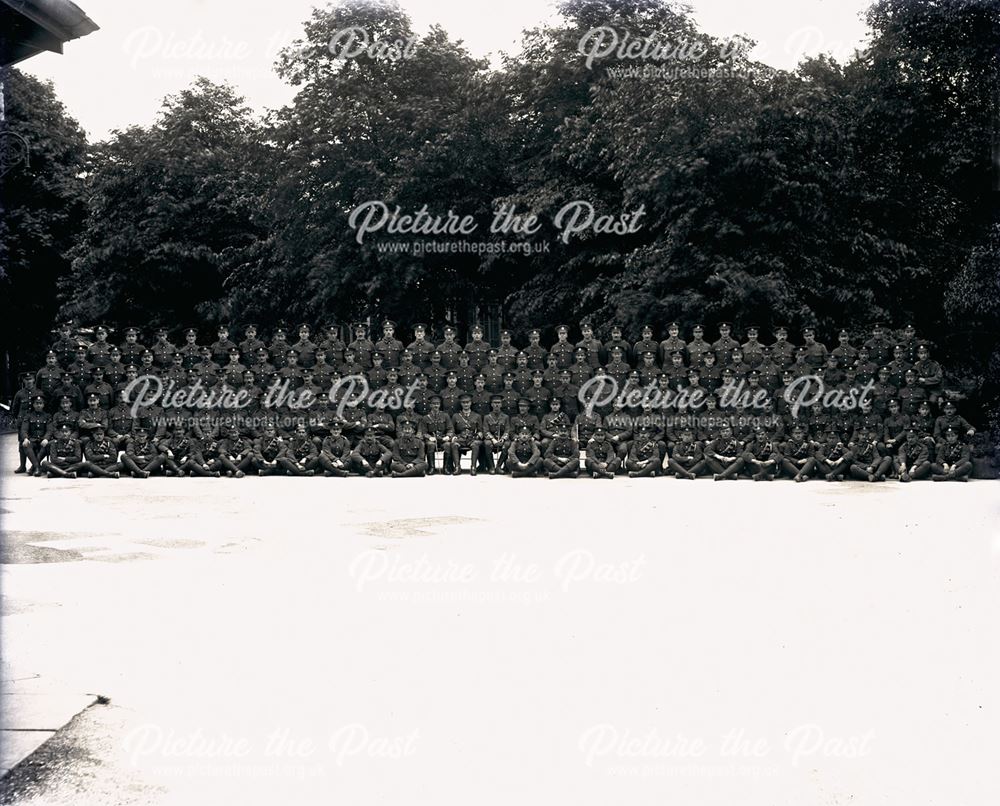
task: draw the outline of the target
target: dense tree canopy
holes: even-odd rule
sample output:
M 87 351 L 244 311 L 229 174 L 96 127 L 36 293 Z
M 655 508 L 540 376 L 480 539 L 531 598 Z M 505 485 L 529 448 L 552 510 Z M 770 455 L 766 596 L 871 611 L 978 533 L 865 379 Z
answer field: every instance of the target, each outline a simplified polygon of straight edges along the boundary
M 89 184 L 87 226 L 72 251 L 72 274 L 63 281 L 64 314 L 88 321 L 108 321 L 116 325 L 180 323 L 217 320 L 226 308 L 223 284 L 232 264 L 263 237 L 254 220 L 259 201 L 258 165 L 263 152 L 258 127 L 247 108 L 231 89 L 201 79 L 191 88 L 165 100 L 161 118 L 150 128 L 130 127 L 94 149 L 92 174 Z
M 38 362 L 49 341 L 56 311 L 56 283 L 70 268 L 66 253 L 75 241 L 84 220 L 85 211 L 81 194 L 87 157 L 86 137 L 77 122 L 67 115 L 52 86 L 14 69 L 0 70 L 6 119 L 0 128 L 27 140 L 28 164 L 12 167 L 0 180 L 0 355 L 21 362 Z

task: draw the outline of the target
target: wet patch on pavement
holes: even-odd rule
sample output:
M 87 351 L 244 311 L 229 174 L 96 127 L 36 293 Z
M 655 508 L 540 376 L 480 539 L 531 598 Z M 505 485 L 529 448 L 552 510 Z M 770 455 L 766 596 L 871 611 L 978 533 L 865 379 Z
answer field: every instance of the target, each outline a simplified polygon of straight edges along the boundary
M 459 516 L 445 516 L 428 518 L 413 518 L 371 522 L 359 524 L 363 533 L 374 536 L 399 539 L 429 536 L 434 533 L 434 527 L 452 526 L 458 524 L 478 522 L 482 519 Z
M 12 531 L 6 533 L 0 546 L 0 564 L 28 564 L 73 562 L 83 560 L 85 556 L 77 549 L 61 549 L 48 546 L 37 546 L 32 543 L 43 543 L 61 539 L 63 536 L 46 532 L 24 532 Z

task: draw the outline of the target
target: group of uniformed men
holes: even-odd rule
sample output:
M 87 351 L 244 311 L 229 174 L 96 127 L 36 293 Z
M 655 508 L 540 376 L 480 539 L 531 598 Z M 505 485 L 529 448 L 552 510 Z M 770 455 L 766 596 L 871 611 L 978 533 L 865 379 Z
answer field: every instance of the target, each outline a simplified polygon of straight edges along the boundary
M 911 325 L 895 336 L 880 323 L 860 345 L 843 329 L 833 350 L 816 340 L 815 328 L 804 328 L 801 346 L 792 346 L 786 328 L 777 328 L 770 346 L 759 341 L 759 327 L 747 327 L 744 342 L 737 341 L 729 322 L 718 323 L 718 339 L 710 343 L 699 323 L 685 342 L 679 323 L 670 323 L 661 342 L 648 325 L 634 344 L 624 340 L 621 327 L 611 327 L 604 342 L 585 321 L 574 344 L 565 325 L 556 328 L 556 341 L 545 349 L 538 329 L 527 331 L 527 344 L 518 348 L 506 329 L 494 348 L 475 324 L 464 347 L 454 327 L 445 326 L 441 343 L 431 342 L 427 325 L 415 324 L 410 344 L 398 340 L 395 322 L 384 321 L 380 340 L 372 341 L 365 323 L 352 327 L 354 339 L 345 344 L 339 327 L 331 324 L 315 342 L 309 324 L 299 325 L 294 342 L 280 326 L 266 344 L 253 324 L 243 326 L 239 344 L 228 326 L 219 326 L 213 343 L 202 345 L 194 328 L 183 331 L 184 344 L 175 347 L 166 328 L 155 329 L 153 344 L 143 346 L 138 328 L 126 328 L 122 344 L 111 344 L 107 327 L 95 327 L 90 344 L 79 339 L 71 322 L 63 325 L 42 369 L 25 375 L 11 407 L 19 426 L 20 473 L 58 477 L 100 477 L 294 475 L 397 477 L 487 472 L 527 476 L 613 478 L 617 475 L 771 479 L 946 480 L 967 481 L 972 472 L 970 440 L 976 430 L 959 414 L 940 367 Z M 241 391 L 250 404 L 237 411 L 205 411 L 193 405 L 134 405 L 128 391 L 133 380 L 155 374 L 171 390 Z M 794 407 L 784 393 L 802 375 L 818 376 L 826 388 L 848 393 L 872 382 L 862 405 L 852 409 L 818 405 Z M 702 391 L 700 406 L 656 407 L 627 391 L 646 389 Z M 588 409 L 579 392 L 596 375 L 612 379 L 622 393 Z M 343 406 L 347 378 L 361 379 L 371 393 Z M 305 389 L 313 393 L 308 408 L 293 404 Z M 745 404 L 766 389 L 764 410 Z M 722 394 L 736 384 L 749 395 Z M 268 392 L 275 387 L 287 392 L 273 399 Z M 390 412 L 391 400 L 406 404 Z

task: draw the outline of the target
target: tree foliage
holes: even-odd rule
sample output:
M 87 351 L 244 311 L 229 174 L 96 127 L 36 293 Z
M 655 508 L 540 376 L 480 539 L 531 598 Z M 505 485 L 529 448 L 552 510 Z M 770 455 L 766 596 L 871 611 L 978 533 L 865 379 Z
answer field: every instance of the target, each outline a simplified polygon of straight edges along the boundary
M 87 226 L 70 253 L 73 259 L 72 273 L 62 282 L 63 313 L 87 321 L 106 321 L 115 325 L 213 322 L 226 312 L 224 282 L 234 264 L 264 236 L 256 220 L 260 198 L 257 171 L 263 152 L 258 123 L 233 89 L 200 79 L 190 88 L 165 100 L 159 120 L 149 128 L 131 127 L 93 148 L 93 170 L 88 183 Z
M 15 69 L 1 70 L 6 120 L 0 127 L 28 140 L 28 164 L 14 167 L 0 179 L 0 354 L 5 353 L 27 364 L 40 363 L 42 351 L 48 343 L 56 309 L 56 282 L 70 269 L 65 254 L 77 237 L 84 222 L 83 177 L 87 163 L 87 141 L 79 124 L 66 113 L 51 84 L 42 82 Z

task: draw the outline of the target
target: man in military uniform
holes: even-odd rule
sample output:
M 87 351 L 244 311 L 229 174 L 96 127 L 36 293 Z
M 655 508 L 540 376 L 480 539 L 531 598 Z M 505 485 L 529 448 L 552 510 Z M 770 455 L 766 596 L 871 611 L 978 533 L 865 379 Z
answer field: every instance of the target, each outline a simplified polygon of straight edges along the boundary
M 912 365 L 906 358 L 906 348 L 902 345 L 896 345 L 892 348 L 893 358 L 886 365 L 890 371 L 889 381 L 899 389 L 904 385 L 906 372 L 912 369 Z
M 137 428 L 127 439 L 121 459 L 122 465 L 129 471 L 133 478 L 146 478 L 162 469 L 165 459 L 161 451 L 149 437 L 149 431 L 145 428 Z
M 45 358 L 45 365 L 35 374 L 34 385 L 45 398 L 50 411 L 54 411 L 56 404 L 53 394 L 62 381 L 63 372 L 58 363 L 57 353 L 53 350 L 49 350 Z
M 481 372 L 485 383 L 485 389 L 492 394 L 499 393 L 503 388 L 503 381 L 504 369 L 499 362 L 499 355 L 496 349 L 490 349 L 487 354 L 487 361 Z
M 727 368 L 731 371 L 735 381 L 745 380 L 749 375 L 753 368 L 744 360 L 744 356 L 741 347 L 738 346 L 730 351 L 730 363 Z
M 933 435 L 936 441 L 944 440 L 947 429 L 955 430 L 961 441 L 969 441 L 976 434 L 976 429 L 964 418 L 957 413 L 957 406 L 953 400 L 947 399 L 943 405 L 944 413 L 935 419 L 933 430 Z
M 255 468 L 254 461 L 254 446 L 252 440 L 240 433 L 239 427 L 234 424 L 226 427 L 223 433 L 223 437 L 218 444 L 218 461 L 228 477 L 243 478 L 247 472 L 251 472 Z
M 243 379 L 243 373 L 247 371 L 246 365 L 240 363 L 240 348 L 235 346 L 229 347 L 229 355 L 226 363 L 222 365 L 221 376 L 224 381 L 235 389 Z
M 751 474 L 751 478 L 755 481 L 772 481 L 778 472 L 781 460 L 779 448 L 763 426 L 758 425 L 753 431 L 753 437 L 745 446 L 743 456 L 746 470 Z
M 791 366 L 793 362 L 795 354 L 795 347 L 787 340 L 788 332 L 787 328 L 783 326 L 779 326 L 775 331 L 775 341 L 769 348 L 771 359 L 782 371 Z
M 579 412 L 579 386 L 571 382 L 570 369 L 562 369 L 557 381 L 551 389 L 553 399 L 560 399 L 562 411 L 563 409 L 571 424 Z
M 559 433 L 564 430 L 569 431 L 572 422 L 562 410 L 560 398 L 551 398 L 549 402 L 549 411 L 542 416 L 539 424 L 540 442 L 540 449 L 544 455 L 547 451 L 550 442 Z
M 428 474 L 433 475 L 436 470 L 435 461 L 435 451 L 442 451 L 442 470 L 447 475 L 449 469 L 446 465 L 450 462 L 451 454 L 451 442 L 454 436 L 454 429 L 452 420 L 449 414 L 442 410 L 442 398 L 438 395 L 432 395 L 429 400 L 430 411 L 424 416 L 423 429 L 428 467 Z
M 896 457 L 896 468 L 900 481 L 905 482 L 923 479 L 929 476 L 931 472 L 931 464 L 927 445 L 915 429 L 911 428 L 907 432 L 906 439 L 898 449 Z
M 499 393 L 502 400 L 502 410 L 509 416 L 513 416 L 518 410 L 518 401 L 520 398 L 520 392 L 514 387 L 515 377 L 514 372 L 506 372 L 503 377 L 503 387 Z
M 374 345 L 374 350 L 381 354 L 386 367 L 394 367 L 398 365 L 400 354 L 404 348 L 403 343 L 395 337 L 396 324 L 393 320 L 385 319 L 382 325 L 382 337 Z
M 318 463 L 316 446 L 312 438 L 308 433 L 305 422 L 298 422 L 290 438 L 286 440 L 282 450 L 277 459 L 277 465 L 289 475 L 296 476 L 313 476 Z
M 656 358 L 655 353 L 651 350 L 646 350 L 641 355 L 640 364 L 638 368 L 640 384 L 642 387 L 646 387 L 653 383 L 655 383 L 660 374 L 660 369 L 656 362 Z
M 654 331 L 651 325 L 647 324 L 642 327 L 641 332 L 642 338 L 633 345 L 632 350 L 633 359 L 636 364 L 640 363 L 643 359 L 646 353 L 652 353 L 654 366 L 659 350 L 659 343 L 653 337 Z
M 619 389 L 623 387 L 631 369 L 629 365 L 624 359 L 623 348 L 619 345 L 615 345 L 611 350 L 611 361 L 606 365 L 605 370 L 606 374 L 615 381 Z
M 691 341 L 686 344 L 684 351 L 691 367 L 700 367 L 703 355 L 712 350 L 711 344 L 704 339 L 704 329 L 703 325 L 699 323 L 694 325 L 692 329 L 693 336 Z
M 883 366 L 889 363 L 892 356 L 892 352 L 893 344 L 887 336 L 885 332 L 884 324 L 880 322 L 875 322 L 872 327 L 872 336 L 863 345 L 868 348 L 872 360 L 879 366 Z
M 79 413 L 74 407 L 74 400 L 68 396 L 62 396 L 59 400 L 58 408 L 52 416 L 47 436 L 50 441 L 56 438 L 57 431 L 60 426 L 65 423 L 70 425 L 74 438 L 79 438 Z
M 228 362 L 229 351 L 233 348 L 238 348 L 238 345 L 229 338 L 229 327 L 225 324 L 220 324 L 217 328 L 216 332 L 217 336 L 216 340 L 209 345 L 211 360 L 220 366 Z
M 311 367 L 315 362 L 315 354 L 318 346 L 310 340 L 311 328 L 307 323 L 300 323 L 298 330 L 298 339 L 292 346 L 298 355 L 299 365 L 304 368 Z
M 458 387 L 464 390 L 468 391 L 472 389 L 475 377 L 477 373 L 474 368 L 470 363 L 470 356 L 464 350 L 458 354 L 458 366 L 454 368 L 457 380 Z
M 439 393 L 442 410 L 451 415 L 457 412 L 460 408 L 461 397 L 467 393 L 457 385 L 458 377 L 456 371 L 452 370 L 447 373 L 445 386 L 441 388 Z
M 29 475 L 36 476 L 41 475 L 41 464 L 49 444 L 48 435 L 51 419 L 50 415 L 45 411 L 45 400 L 41 394 L 36 394 L 32 399 L 30 411 L 26 412 L 20 421 L 18 434 L 20 463 L 15 473 L 26 473 L 25 462 L 30 461 L 31 466 Z
M 941 393 L 943 375 L 941 365 L 930 357 L 930 346 L 922 342 L 917 348 L 917 360 L 912 367 L 917 377 L 917 383 L 924 388 L 931 403 L 936 403 Z
M 921 402 L 927 400 L 927 392 L 925 388 L 918 384 L 916 371 L 912 369 L 908 369 L 904 375 L 904 384 L 898 389 L 898 399 L 900 400 L 903 410 L 912 417 L 916 414 Z
M 623 338 L 623 331 L 621 325 L 612 325 L 610 329 L 610 335 L 604 346 L 607 355 L 611 356 L 613 351 L 617 346 L 621 351 L 621 359 L 627 363 L 630 359 L 631 355 L 631 344 Z
M 481 416 L 485 416 L 490 410 L 492 395 L 486 388 L 486 378 L 482 375 L 477 375 L 473 381 L 473 389 L 471 393 L 472 403 L 472 410 Z
M 849 470 L 850 474 L 854 479 L 875 482 L 885 481 L 886 477 L 892 466 L 891 456 L 884 453 L 879 443 L 876 431 L 868 426 L 859 430 L 857 437 L 848 447 L 850 457 Z
M 125 330 L 125 342 L 121 347 L 123 364 L 134 364 L 138 367 L 142 362 L 142 354 L 147 350 L 139 342 L 139 328 L 135 327 L 127 327 Z
M 240 354 L 248 366 L 256 369 L 256 365 L 263 348 L 266 358 L 266 344 L 258 338 L 258 330 L 256 324 L 248 323 L 244 329 L 244 339 L 239 345 Z
M 716 357 L 720 366 L 727 366 L 731 361 L 731 352 L 740 346 L 738 341 L 732 337 L 732 325 L 728 322 L 725 321 L 718 323 L 720 337 L 712 344 L 712 350 Z
M 113 387 L 104 380 L 104 367 L 95 365 L 92 369 L 90 382 L 86 384 L 83 390 L 85 397 L 89 398 L 90 395 L 95 394 L 98 396 L 99 404 L 99 408 L 110 409 L 114 395 Z
M 935 461 L 931 466 L 932 477 L 933 481 L 967 481 L 973 470 L 970 446 L 960 441 L 958 431 L 954 428 L 948 427 L 944 433 L 944 439 L 938 442 L 935 451 Z
M 912 323 L 904 325 L 903 334 L 898 343 L 903 345 L 905 358 L 911 365 L 917 362 L 919 345 L 921 342 L 917 339 L 915 326 Z
M 625 411 L 621 400 L 617 398 L 612 402 L 613 410 L 604 417 L 604 427 L 607 432 L 608 438 L 615 447 L 620 459 L 625 460 L 634 434 L 634 424 L 633 417 Z
M 648 423 L 643 423 L 636 438 L 629 447 L 625 464 L 630 478 L 647 477 L 655 476 L 661 465 L 662 460 L 654 433 L 652 425 Z
M 478 324 L 474 324 L 471 329 L 471 340 L 466 345 L 464 351 L 469 357 L 470 364 L 474 369 L 476 373 L 480 372 L 487 362 L 487 357 L 491 348 L 491 344 L 483 339 L 483 330 L 482 326 Z
M 52 347 L 52 351 L 56 354 L 58 365 L 62 367 L 68 366 L 74 359 L 79 342 L 74 336 L 74 323 L 70 321 L 60 323 L 59 330 L 59 337 Z
M 388 375 L 384 363 L 384 356 L 377 348 L 372 354 L 372 367 L 365 373 L 371 389 L 378 389 L 385 385 Z
M 48 456 L 41 461 L 40 469 L 46 473 L 49 478 L 77 478 L 76 469 L 84 459 L 79 441 L 73 437 L 69 423 L 63 423 L 59 428 L 55 438 L 50 443 Z
M 179 351 L 174 353 L 171 365 L 164 371 L 160 373 L 161 380 L 168 382 L 172 381 L 178 387 L 184 385 L 187 381 L 189 372 L 194 372 L 194 368 L 186 369 L 183 363 L 183 357 Z M 194 373 L 193 377 L 197 377 L 197 373 Z
M 544 375 L 541 370 L 535 370 L 532 374 L 532 385 L 523 392 L 523 397 L 527 399 L 530 403 L 532 410 L 537 416 L 542 417 L 549 409 L 549 401 L 551 398 L 551 391 L 543 386 Z
M 511 429 L 514 434 L 518 433 L 524 428 L 528 428 L 533 440 L 539 439 L 539 431 L 540 423 L 538 418 L 531 409 L 531 401 L 523 397 L 518 399 L 517 412 L 511 416 Z
M 560 369 L 557 356 L 550 353 L 547 357 L 547 365 L 543 372 L 543 386 L 551 390 L 554 385 L 558 382 Z
M 858 349 L 858 356 L 855 365 L 857 372 L 858 381 L 862 384 L 866 383 L 870 380 L 875 379 L 879 371 L 879 366 L 871 359 L 869 350 L 865 345 Z
M 115 405 L 107 411 L 108 423 L 108 436 L 115 444 L 118 450 L 124 450 L 127 443 L 131 440 L 136 423 L 132 413 L 132 408 L 124 391 L 120 391 L 117 396 Z
M 102 366 L 108 363 L 111 346 L 107 341 L 108 332 L 106 328 L 102 326 L 98 326 L 94 331 L 96 339 L 90 346 L 87 351 L 87 360 L 92 367 L 98 365 Z
M 746 330 L 747 336 L 747 340 L 741 347 L 744 359 L 753 369 L 758 369 L 763 360 L 765 347 L 759 340 L 759 327 L 756 325 L 749 325 Z
M 102 433 L 106 432 L 108 426 L 107 411 L 99 406 L 99 395 L 91 393 L 87 399 L 87 406 L 80 413 L 78 420 L 78 426 L 81 436 L 81 442 L 85 445 L 91 436 L 94 429 L 99 425 L 102 429 Z
M 388 473 L 392 456 L 392 449 L 379 441 L 373 429 L 369 427 L 365 431 L 364 435 L 355 447 L 351 455 L 350 467 L 355 473 L 369 477 L 379 477 Z
M 221 367 L 213 360 L 210 346 L 203 346 L 201 350 L 201 362 L 193 367 L 196 377 L 201 379 L 202 383 L 205 387 L 212 387 L 217 381 L 221 372 Z
M 686 355 L 686 342 L 679 337 L 680 329 L 680 325 L 676 321 L 669 323 L 667 327 L 668 337 L 660 342 L 658 353 L 659 358 L 662 364 L 666 365 L 670 360 L 673 353 L 680 353 L 682 358 Z
M 704 453 L 707 467 L 713 472 L 715 481 L 735 479 L 743 468 L 745 463 L 743 445 L 734 437 L 732 428 L 727 422 L 720 426 L 719 435 L 706 446 Z
M 621 468 L 621 461 L 618 457 L 616 447 L 607 439 L 607 433 L 603 427 L 597 426 L 593 431 L 592 436 L 585 441 L 578 435 L 578 444 L 585 444 L 585 467 L 594 479 L 613 479 Z
M 828 351 L 825 345 L 816 340 L 815 327 L 808 326 L 803 329 L 803 333 L 805 361 L 813 371 L 821 367 L 826 363 Z
M 322 441 L 318 457 L 318 464 L 323 470 L 325 477 L 345 477 L 349 475 L 349 471 L 352 451 L 350 441 L 343 435 L 342 424 L 339 420 L 333 419 L 329 425 L 329 434 Z
M 500 331 L 500 345 L 497 349 L 498 359 L 498 363 L 503 367 L 505 371 L 512 371 L 515 365 L 518 352 L 520 352 L 512 343 L 512 331 L 505 329 Z
M 36 396 L 42 398 L 44 411 L 45 396 L 35 388 L 34 374 L 26 372 L 21 374 L 21 387 L 15 394 L 12 400 L 10 414 L 15 426 L 19 430 L 24 418 L 33 408 L 33 400 Z M 19 441 L 19 465 L 15 473 L 26 473 L 26 455 Z
M 354 325 L 354 339 L 347 345 L 347 349 L 353 353 L 362 371 L 366 370 L 371 367 L 371 356 L 375 349 L 375 344 L 367 337 L 367 327 L 363 322 L 359 322 Z
M 303 385 L 303 373 L 302 368 L 299 364 L 299 355 L 293 348 L 289 348 L 286 352 L 284 366 L 278 372 L 278 379 L 283 383 L 288 382 L 288 390 L 297 390 Z
M 906 434 L 910 427 L 910 416 L 901 410 L 901 402 L 894 398 L 887 401 L 887 413 L 884 419 L 881 439 L 887 451 L 894 455 L 905 440 Z
M 568 425 L 561 423 L 555 425 L 556 431 L 554 436 L 543 453 L 543 466 L 550 479 L 565 478 L 578 478 L 580 469 L 580 452 L 578 444 L 570 437 Z
M 547 351 L 540 344 L 540 330 L 534 328 L 528 331 L 529 345 L 522 351 L 527 358 L 527 367 L 533 372 L 536 370 L 543 370 L 546 364 Z
M 495 394 L 490 397 L 490 410 L 483 418 L 483 435 L 482 450 L 484 463 L 488 472 L 493 475 L 499 471 L 503 472 L 504 461 L 511 442 L 510 427 L 510 417 L 502 411 L 502 396 Z
M 259 476 L 265 476 L 274 475 L 280 472 L 277 460 L 284 450 L 283 441 L 279 436 L 273 422 L 267 421 L 263 427 L 262 434 L 254 442 L 254 464 L 257 468 Z
M 87 348 L 81 345 L 77 353 L 76 359 L 64 369 L 69 373 L 74 385 L 81 389 L 84 387 L 91 377 L 92 367 L 87 358 Z
M 444 341 L 437 347 L 437 351 L 441 353 L 442 359 L 442 365 L 448 370 L 458 367 L 458 354 L 463 352 L 461 346 L 456 341 L 457 330 L 452 326 L 449 325 L 444 328 Z
M 569 328 L 565 325 L 559 325 L 556 330 L 557 334 L 557 340 L 552 346 L 549 351 L 549 356 L 555 356 L 557 367 L 560 369 L 569 367 L 573 360 L 573 355 L 575 351 L 573 344 L 568 341 Z
M 182 356 L 183 367 L 186 369 L 192 368 L 201 362 L 201 348 L 197 343 L 197 330 L 194 328 L 188 328 L 185 332 L 185 344 L 177 350 Z
M 96 423 L 91 430 L 91 437 L 83 447 L 83 461 L 73 469 L 78 473 L 83 473 L 90 477 L 119 478 L 122 467 L 117 461 L 118 452 L 113 442 L 106 437 L 104 424 Z
M 604 363 L 603 358 L 604 351 L 601 342 L 595 337 L 592 323 L 588 320 L 583 320 L 580 324 L 582 339 L 576 343 L 577 353 L 580 349 L 584 350 L 585 361 L 593 370 Z M 582 383 L 582 380 L 574 382 Z
M 391 414 L 388 413 L 384 404 L 380 402 L 368 415 L 367 426 L 373 430 L 376 436 L 383 444 L 390 445 L 396 436 L 395 429 L 395 422 Z
M 396 478 L 423 477 L 426 473 L 428 466 L 426 459 L 424 442 L 414 434 L 412 423 L 407 422 L 403 424 L 403 430 L 398 440 L 394 444 L 391 462 L 392 477 Z
M 429 388 L 436 392 L 438 392 L 446 386 L 447 382 L 448 370 L 443 363 L 443 355 L 441 351 L 437 350 L 433 350 L 429 355 L 429 360 L 424 372 L 427 378 Z M 457 385 L 457 373 L 456 375 L 456 387 Z
M 582 347 L 577 347 L 574 356 L 574 362 L 568 369 L 571 382 L 578 387 L 582 386 L 593 375 L 596 368 L 591 365 L 586 349 Z
M 110 360 L 108 364 L 103 367 L 103 379 L 115 390 L 119 384 L 123 381 L 127 372 L 127 365 L 122 362 L 121 357 L 121 350 L 116 346 L 112 346 L 110 353 Z M 156 367 L 157 372 L 161 371 L 161 367 Z
M 166 369 L 170 365 L 178 348 L 169 339 L 169 331 L 164 327 L 157 327 L 155 333 L 156 338 L 149 350 L 153 355 L 153 362 L 161 369 Z
M 781 446 L 780 453 L 782 457 L 781 466 L 784 471 L 797 482 L 803 482 L 808 480 L 814 471 L 816 462 L 815 453 L 818 446 L 807 438 L 805 429 L 802 425 L 798 424 L 791 429 L 791 437 Z
M 482 438 L 482 418 L 471 409 L 471 395 L 463 394 L 460 398 L 460 410 L 455 413 L 452 418 L 454 436 L 451 442 L 452 464 L 452 475 L 461 475 L 460 456 L 467 451 L 470 455 L 470 473 L 473 477 L 477 474 Z
M 828 482 L 835 481 L 842 481 L 852 462 L 852 456 L 839 430 L 829 427 L 826 432 L 816 452 L 816 467 L 818 471 Z
M 831 351 L 830 354 L 836 356 L 839 366 L 844 367 L 854 364 L 858 356 L 858 350 L 853 347 L 850 343 L 850 333 L 846 328 L 840 330 L 838 334 L 838 346 Z
M 422 368 L 427 366 L 430 359 L 430 355 L 435 349 L 433 344 L 426 338 L 427 334 L 427 326 L 422 323 L 418 323 L 413 326 L 414 334 L 414 341 L 409 344 L 406 349 L 411 353 L 413 363 Z
M 675 442 L 661 462 L 661 469 L 665 474 L 668 470 L 672 470 L 678 479 L 695 480 L 706 468 L 702 446 L 694 437 L 694 430 L 690 427 L 684 427 L 681 432 L 679 441 Z
M 533 438 L 530 429 L 526 426 L 517 431 L 509 449 L 505 466 L 513 478 L 533 477 L 537 475 L 542 465 L 542 458 L 537 444 Z

